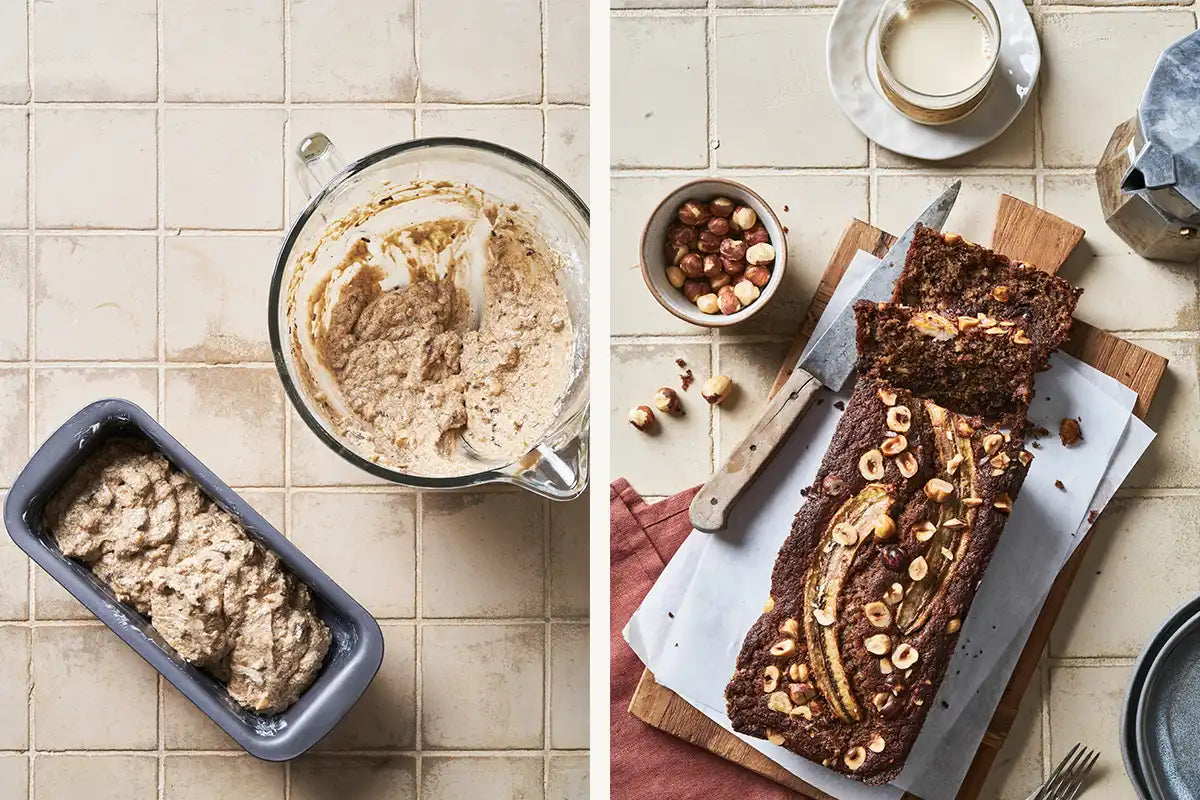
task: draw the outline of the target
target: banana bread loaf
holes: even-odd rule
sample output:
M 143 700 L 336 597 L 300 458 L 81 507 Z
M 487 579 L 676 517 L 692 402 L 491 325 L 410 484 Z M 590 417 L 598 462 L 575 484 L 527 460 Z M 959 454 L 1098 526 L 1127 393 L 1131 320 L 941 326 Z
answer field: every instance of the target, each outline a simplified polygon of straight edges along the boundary
M 905 266 L 896 283 L 893 299 L 897 303 L 921 309 L 951 309 L 970 315 L 981 313 L 993 318 L 1020 321 L 1036 352 L 1039 369 L 1046 366 L 1050 353 L 1061 345 L 1070 332 L 1073 311 L 1082 291 L 1062 279 L 1010 259 L 952 233 L 943 234 L 919 225 L 907 255 Z
M 837 771 L 874 785 L 897 776 L 916 738 L 956 646 L 958 632 L 1032 460 L 1018 435 L 1007 435 L 976 417 L 958 414 L 876 378 L 860 377 L 809 493 L 777 558 L 765 611 L 748 633 L 726 692 L 728 714 L 736 731 L 768 740 Z
M 881 379 L 963 414 L 974 415 L 1019 431 L 1023 427 L 1033 392 L 1033 379 L 1039 356 L 1025 330 L 1025 322 L 992 318 L 985 315 L 961 315 L 862 300 L 856 302 L 858 369 L 861 374 Z

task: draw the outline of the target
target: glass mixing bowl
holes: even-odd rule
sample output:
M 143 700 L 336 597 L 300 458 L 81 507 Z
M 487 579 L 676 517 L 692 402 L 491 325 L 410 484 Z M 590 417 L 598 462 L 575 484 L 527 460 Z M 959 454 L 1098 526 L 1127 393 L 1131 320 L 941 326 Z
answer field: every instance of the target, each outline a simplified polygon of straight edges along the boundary
M 507 148 L 481 141 L 459 138 L 421 138 L 384 148 L 345 166 L 331 140 L 316 132 L 305 138 L 298 149 L 298 173 L 309 202 L 289 231 L 278 256 L 270 287 L 268 325 L 274 360 L 291 403 L 309 428 L 334 452 L 362 470 L 391 482 L 431 489 L 454 489 L 495 482 L 510 483 L 550 498 L 564 500 L 581 495 L 587 484 L 588 428 L 589 299 L 588 284 L 589 213 L 585 204 L 563 181 L 539 163 Z M 478 459 L 478 472 L 447 477 L 405 473 L 372 460 L 359 444 L 340 435 L 311 394 L 310 383 L 301 376 L 323 370 L 293 351 L 293 337 L 305 335 L 297 323 L 310 313 L 309 291 L 323 276 L 307 275 L 298 260 L 316 244 L 328 223 L 341 219 L 352 209 L 419 181 L 452 181 L 476 187 L 500 201 L 519 206 L 564 261 L 556 277 L 566 297 L 574 333 L 571 374 L 554 421 L 531 451 L 509 464 Z

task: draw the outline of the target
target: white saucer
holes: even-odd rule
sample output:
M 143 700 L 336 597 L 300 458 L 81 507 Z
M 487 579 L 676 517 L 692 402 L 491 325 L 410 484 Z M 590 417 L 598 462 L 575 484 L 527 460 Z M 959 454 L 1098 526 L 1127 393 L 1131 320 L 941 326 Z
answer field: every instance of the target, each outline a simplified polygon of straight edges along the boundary
M 1041 64 L 1040 45 L 1028 10 L 1021 0 L 992 0 L 1001 28 L 999 62 L 987 95 L 979 107 L 962 120 L 939 126 L 921 125 L 905 117 L 884 98 L 879 87 L 876 67 L 874 25 L 881 4 L 879 0 L 841 0 L 832 20 L 827 39 L 827 70 L 832 93 L 845 114 L 862 133 L 882 147 L 903 155 L 926 160 L 944 160 L 975 150 L 999 136 L 1016 118 L 1032 93 Z

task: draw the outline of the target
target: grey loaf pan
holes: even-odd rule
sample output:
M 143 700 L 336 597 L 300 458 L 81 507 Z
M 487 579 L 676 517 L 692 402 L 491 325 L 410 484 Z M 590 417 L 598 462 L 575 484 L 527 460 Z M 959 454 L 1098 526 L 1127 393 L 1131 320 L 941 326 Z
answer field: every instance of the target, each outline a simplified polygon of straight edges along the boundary
M 378 670 L 383 656 L 383 636 L 377 623 L 364 609 L 144 411 L 128 401 L 111 399 L 95 402 L 74 415 L 41 446 L 16 479 L 5 503 L 4 516 L 8 532 L 17 545 L 252 755 L 268 761 L 284 761 L 301 755 L 327 734 L 358 700 Z M 253 539 L 275 554 L 302 581 L 310 587 L 320 615 L 330 629 L 333 638 L 325 663 L 315 682 L 292 707 L 279 715 L 263 716 L 246 711 L 231 700 L 221 682 L 187 662 L 161 639 L 145 617 L 122 604 L 82 563 L 63 555 L 42 520 L 46 501 L 97 447 L 112 437 L 138 438 L 149 441 L 177 467 L 195 480 L 225 510 L 235 517 Z

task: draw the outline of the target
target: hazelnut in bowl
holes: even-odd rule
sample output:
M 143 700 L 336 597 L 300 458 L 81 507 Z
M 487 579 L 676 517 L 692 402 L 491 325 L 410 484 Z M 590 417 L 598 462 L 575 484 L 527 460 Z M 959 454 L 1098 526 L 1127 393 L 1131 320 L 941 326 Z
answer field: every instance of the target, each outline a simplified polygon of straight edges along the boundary
M 781 223 L 760 195 L 737 182 L 716 178 L 707 178 L 688 183 L 671 192 L 654 210 L 643 232 L 640 249 L 640 266 L 646 285 L 658 302 L 672 314 L 694 324 L 712 328 L 734 325 L 748 318 L 766 305 L 781 283 L 788 253 Z

